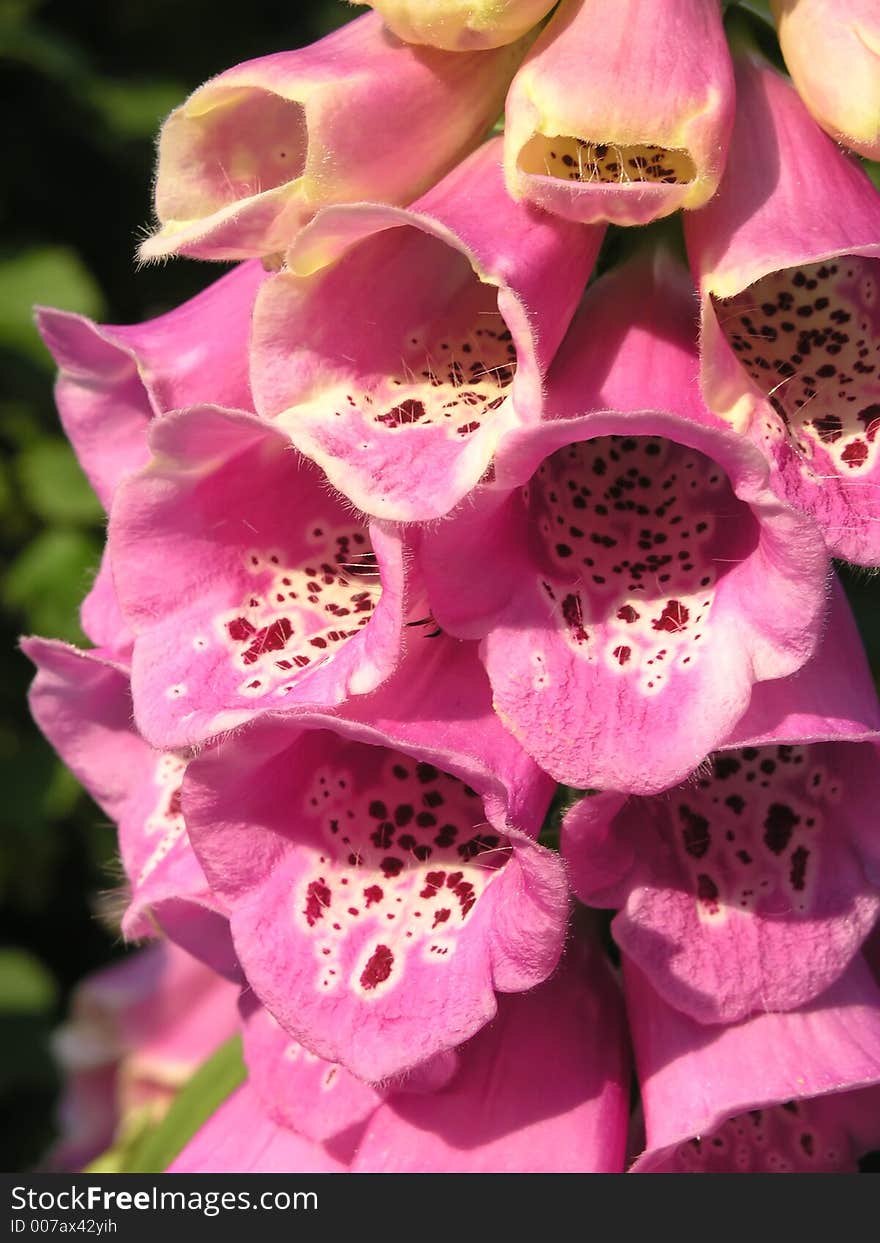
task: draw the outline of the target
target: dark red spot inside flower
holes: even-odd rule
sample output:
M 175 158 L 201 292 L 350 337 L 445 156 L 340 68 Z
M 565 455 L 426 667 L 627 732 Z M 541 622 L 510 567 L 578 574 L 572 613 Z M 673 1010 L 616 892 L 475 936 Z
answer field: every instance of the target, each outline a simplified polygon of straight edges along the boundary
M 682 603 L 676 600 L 671 600 L 664 607 L 658 619 L 652 619 L 652 629 L 659 631 L 667 631 L 675 634 L 683 629 L 689 618 L 689 611 Z
M 789 844 L 793 831 L 800 819 L 788 805 L 780 803 L 771 803 L 764 824 L 764 843 L 771 852 L 778 855 L 782 853 Z
M 367 909 L 377 903 L 381 902 L 383 895 L 383 891 L 379 885 L 373 885 L 364 889 L 363 893 L 365 900 Z
M 331 892 L 327 885 L 320 881 L 315 881 L 308 884 L 306 899 L 306 906 L 304 911 L 308 924 L 312 926 L 323 917 L 324 911 L 330 905 L 331 897 Z
M 394 960 L 393 952 L 386 946 L 378 945 L 368 961 L 360 977 L 361 986 L 366 990 L 371 990 L 389 978 Z
M 685 851 L 693 858 L 701 858 L 708 852 L 711 842 L 708 820 L 692 811 L 685 803 L 679 806 L 679 815 L 683 825 L 682 836 Z

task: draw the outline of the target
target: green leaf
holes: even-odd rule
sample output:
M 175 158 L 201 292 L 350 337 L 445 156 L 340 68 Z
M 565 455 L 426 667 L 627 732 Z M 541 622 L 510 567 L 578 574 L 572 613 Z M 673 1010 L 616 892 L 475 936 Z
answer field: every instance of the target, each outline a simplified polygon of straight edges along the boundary
M 164 1172 L 193 1136 L 216 1110 L 247 1077 L 242 1057 L 241 1037 L 236 1035 L 224 1043 L 196 1072 L 176 1096 L 168 1112 L 159 1124 L 147 1132 L 141 1142 L 127 1154 L 125 1168 L 118 1171 L 128 1173 L 159 1173 Z M 104 1154 L 95 1164 L 109 1158 L 110 1154 Z
M 1 948 L 0 953 L 0 1011 L 5 1017 L 14 1014 L 42 1014 L 52 1009 L 57 999 L 57 990 L 54 978 L 45 966 L 32 954 L 18 948 Z
M 80 643 L 84 642 L 78 619 L 79 604 L 89 588 L 100 556 L 99 542 L 95 536 L 78 530 L 46 530 L 30 541 L 9 568 L 2 585 L 2 599 L 7 606 L 19 610 L 29 631 Z
M 69 523 L 86 524 L 100 521 L 103 516 L 102 508 L 80 467 L 70 446 L 59 438 L 47 437 L 27 447 L 19 456 L 16 464 L 20 485 L 31 510 L 47 523 Z
M 103 309 L 103 298 L 97 283 L 74 250 L 63 246 L 34 247 L 0 261 L 0 344 L 26 355 L 47 368 L 54 369 L 55 364 L 41 341 L 33 322 L 33 309 L 38 303 L 99 318 Z

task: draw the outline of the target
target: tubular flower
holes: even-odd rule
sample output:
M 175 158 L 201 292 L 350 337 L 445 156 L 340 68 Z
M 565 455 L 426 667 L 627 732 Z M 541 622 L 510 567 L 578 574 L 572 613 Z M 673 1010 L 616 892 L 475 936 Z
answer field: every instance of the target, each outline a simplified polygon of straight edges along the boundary
M 505 91 L 523 53 L 518 46 L 456 54 L 406 45 L 388 32 L 377 14 L 368 13 L 307 48 L 270 55 L 235 66 L 203 85 L 166 120 L 160 138 L 155 204 L 160 229 L 140 246 L 140 258 L 147 260 L 176 253 L 207 259 L 235 259 L 265 256 L 285 249 L 313 213 L 325 204 L 366 199 L 402 204 L 415 198 L 482 140 L 502 108 Z
M 856 1172 L 858 1158 L 880 1142 L 880 992 L 860 957 L 832 987 L 804 1008 L 785 1014 L 764 1012 L 733 1025 L 702 1026 L 664 1001 L 638 969 L 625 960 L 626 997 L 645 1118 L 647 1145 L 631 1172 L 728 1173 Z
M 585 230 L 508 199 L 500 173 L 500 139 L 485 145 L 408 211 L 361 204 L 325 210 L 300 236 L 288 257 L 289 269 L 268 281 L 255 312 L 252 378 L 258 411 L 281 427 L 301 451 L 320 465 L 332 483 L 366 513 L 403 522 L 445 515 L 482 477 L 504 435 L 514 426 L 541 418 L 543 380 L 581 295 L 601 241 L 601 230 Z M 353 321 L 352 307 L 369 309 Z
M 813 116 L 833 138 L 869 158 L 880 159 L 880 13 L 874 0 L 770 0 L 786 64 L 799 93 Z
M 149 463 L 148 430 L 151 418 L 172 409 L 200 402 L 222 401 L 246 409 L 251 408 L 247 349 L 255 294 L 266 273 L 258 262 L 240 265 L 183 305 L 155 319 L 131 326 L 99 325 L 82 316 L 47 308 L 37 310 L 37 323 L 46 344 L 60 368 L 55 394 L 62 425 L 92 486 L 108 513 L 121 480 Z M 82 627 L 92 643 L 129 655 L 132 638 L 119 611 L 106 559 L 82 608 Z
M 438 637 L 427 654 L 416 653 L 370 700 L 352 701 L 334 714 L 305 710 L 290 718 L 266 716 L 238 735 L 232 748 L 216 745 L 190 764 L 183 801 L 188 831 L 215 894 L 230 907 L 233 938 L 249 986 L 286 1031 L 307 1049 L 373 1083 L 412 1068 L 461 1042 L 493 1018 L 496 992 L 520 991 L 546 978 L 559 958 L 567 915 L 567 889 L 558 857 L 534 843 L 553 787 L 492 716 L 488 690 L 471 647 Z
M 281 1035 L 273 1039 L 264 1013 L 261 1017 L 262 1036 L 248 1058 L 251 1078 L 236 1107 L 228 1106 L 210 1120 L 172 1167 L 176 1173 L 251 1168 L 266 1172 L 286 1147 L 295 1165 L 286 1168 L 326 1169 L 341 1172 L 620 1172 L 623 1167 L 627 1125 L 628 1052 L 619 990 L 596 949 L 572 948 L 551 980 L 528 992 L 500 997 L 496 1020 L 460 1046 L 441 1077 L 423 1067 L 378 1089 L 360 1083 L 345 1069 L 319 1059 Z M 246 1129 L 230 1120 L 246 1115 L 252 1119 Z M 265 1147 L 251 1140 L 254 1129 L 268 1140 Z
M 591 222 L 607 220 L 620 225 L 641 225 L 682 208 L 698 208 L 712 196 L 722 175 L 734 110 L 733 74 L 717 0 L 565 0 L 530 52 L 511 85 L 506 104 L 505 169 L 509 192 L 572 220 Z
M 847 970 L 880 915 L 880 850 L 871 826 L 880 772 L 880 714 L 856 632 L 839 596 L 824 647 L 802 678 L 756 687 L 753 707 L 732 738 L 687 784 L 648 800 L 607 793 L 584 799 L 566 815 L 562 843 L 577 896 L 592 904 L 620 908 L 612 926 L 616 941 L 668 1003 L 703 1023 L 738 1021 L 761 1010 L 791 1010 L 814 1000 Z M 817 687 L 828 687 L 827 693 L 812 699 Z M 769 732 L 765 727 L 778 713 L 781 717 Z
M 403 550 L 400 535 L 354 517 L 345 501 L 328 490 L 318 469 L 292 452 L 287 437 L 278 429 L 244 412 L 202 407 L 170 414 L 152 424 L 150 441 L 154 462 L 120 487 L 110 526 L 109 553 L 121 609 L 134 635 L 132 686 L 137 723 L 146 740 L 162 748 L 187 746 L 239 724 L 259 712 L 302 703 L 331 704 L 373 689 L 394 667 L 401 653 L 404 600 Z
M 424 535 L 423 558 L 435 618 L 460 637 L 480 638 L 498 714 L 543 768 L 568 785 L 654 793 L 683 778 L 729 733 L 748 705 L 752 684 L 795 672 L 812 654 L 823 614 L 827 560 L 813 523 L 781 504 L 769 488 L 767 464 L 755 447 L 719 423 L 698 400 L 693 296 L 681 270 L 661 256 L 653 260 L 640 256 L 593 285 L 557 359 L 548 386 L 547 407 L 555 417 L 510 435 L 496 464 L 495 482 L 480 489 L 472 504 Z
M 180 791 L 185 762 L 173 753 L 152 751 L 134 730 L 127 668 L 98 650 L 83 652 L 55 640 L 24 639 L 22 649 L 39 668 L 30 693 L 31 712 L 45 735 L 102 809 L 118 824 L 120 852 L 129 888 L 121 929 L 130 941 L 155 936 L 157 929 L 218 971 L 234 977 L 237 972 L 224 909 L 208 887 L 201 867 L 190 847 L 180 803 Z
M 379 12 L 388 27 L 402 40 L 460 52 L 481 48 L 492 48 L 511 43 L 528 33 L 553 7 L 555 0 L 364 0 Z M 362 0 L 349 0 L 358 4 Z
M 865 172 L 818 129 L 788 82 L 762 61 L 745 55 L 738 64 L 738 109 L 727 173 L 713 202 L 685 222 L 689 254 L 702 296 L 702 383 L 708 405 L 759 443 L 774 465 L 775 485 L 790 502 L 816 516 L 831 551 L 860 565 L 880 563 L 880 501 L 877 433 L 880 417 L 880 199 Z
M 160 943 L 86 977 L 75 989 L 69 1016 L 53 1037 L 53 1051 L 65 1081 L 58 1111 L 60 1137 L 46 1161 L 53 1170 L 79 1170 L 112 1143 L 164 1114 L 175 1093 L 199 1065 L 237 1027 L 236 988 L 174 946 Z
M 460 1069 L 449 1085 L 434 1092 L 392 1094 L 370 1117 L 350 1168 L 356 1173 L 456 1172 L 461 1173 L 621 1172 L 624 1164 L 628 1106 L 628 1052 L 618 987 L 598 953 L 572 948 L 551 980 L 531 991 L 499 998 L 498 1018 L 459 1050 Z

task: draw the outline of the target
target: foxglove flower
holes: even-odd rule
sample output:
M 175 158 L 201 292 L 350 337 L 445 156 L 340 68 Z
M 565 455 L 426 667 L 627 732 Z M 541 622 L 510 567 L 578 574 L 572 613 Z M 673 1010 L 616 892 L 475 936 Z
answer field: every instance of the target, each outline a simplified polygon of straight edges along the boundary
M 352 1172 L 385 1173 L 451 1172 L 462 1173 L 623 1172 L 628 1116 L 628 1050 L 618 989 L 597 951 L 572 946 L 557 973 L 542 986 L 525 993 L 499 998 L 498 1018 L 460 1049 L 460 1070 L 447 1087 L 432 1093 L 395 1093 L 370 1117 L 352 1163 Z
M 246 1083 L 239 1087 L 223 1102 L 170 1165 L 166 1173 L 300 1173 L 346 1173 L 351 1155 L 350 1148 L 343 1147 L 338 1157 L 326 1147 L 306 1139 L 272 1120 L 264 1110 L 251 1085 Z
M 698 208 L 713 195 L 723 170 L 734 109 L 733 75 L 717 0 L 565 0 L 534 46 L 512 83 L 506 104 L 505 171 L 510 192 L 572 220 L 591 222 L 606 220 L 622 225 L 641 225 L 682 208 Z
M 549 12 L 556 0 L 436 0 L 366 0 L 382 17 L 386 24 L 397 36 L 405 41 L 458 51 L 502 46 L 521 38 Z M 362 0 L 349 0 L 358 4 Z
M 401 521 L 442 516 L 470 491 L 489 466 L 496 448 L 511 427 L 541 418 L 543 379 L 582 293 L 601 241 L 601 231 L 579 228 L 509 199 L 503 186 L 498 139 L 482 147 L 408 211 L 363 204 L 327 209 L 302 233 L 288 256 L 289 271 L 279 273 L 265 286 L 255 314 L 252 378 L 258 411 L 285 430 L 297 448 L 320 465 L 332 483 L 366 513 Z
M 199 406 L 165 416 L 151 426 L 152 463 L 120 487 L 110 524 L 109 553 L 121 609 L 135 637 L 131 680 L 136 719 L 143 736 L 156 747 L 173 748 L 196 744 L 265 710 L 293 704 L 333 704 L 350 694 L 367 693 L 392 671 L 401 653 L 405 603 L 403 545 L 399 534 L 353 516 L 348 504 L 329 490 L 319 470 L 293 452 L 283 431 L 244 412 Z
M 149 460 L 147 436 L 150 419 L 163 412 L 200 402 L 222 401 L 246 409 L 251 409 L 247 348 L 255 294 L 266 273 L 258 262 L 240 265 L 194 298 L 158 318 L 131 326 L 99 325 L 80 315 L 44 308 L 37 310 L 38 327 L 60 370 L 55 395 L 61 423 L 94 490 L 108 513 L 121 479 L 145 466 Z M 120 614 L 106 558 L 82 607 L 82 627 L 92 643 L 129 656 L 132 637 Z
M 860 957 L 837 983 L 809 1005 L 788 1014 L 762 1012 L 737 1024 L 703 1027 L 662 1000 L 639 970 L 625 961 L 626 996 L 645 1117 L 646 1146 L 631 1172 L 724 1173 L 856 1172 L 858 1158 L 880 1142 L 880 992 Z
M 833 138 L 872 159 L 880 159 L 880 12 L 874 0 L 770 0 L 786 65 L 803 100 L 814 117 Z
M 773 463 L 777 486 L 786 499 L 817 517 L 829 548 L 837 555 L 864 565 L 880 563 L 880 471 L 878 467 L 880 402 L 880 198 L 864 171 L 818 129 L 788 82 L 761 60 L 748 53 L 738 61 L 738 108 L 727 173 L 712 203 L 685 220 L 688 251 L 702 297 L 703 387 L 708 406 L 759 443 Z
M 100 650 L 84 652 L 56 641 L 33 638 L 22 641 L 23 650 L 39 668 L 29 696 L 32 714 L 49 741 L 99 805 L 119 825 L 119 847 L 130 890 L 121 928 L 129 941 L 155 936 L 157 929 L 220 972 L 234 977 L 238 972 L 224 909 L 208 887 L 201 866 L 190 848 L 180 804 L 180 789 L 186 762 L 172 752 L 153 752 L 134 730 L 128 670 Z
M 761 1010 L 792 1010 L 813 1000 L 844 974 L 880 915 L 880 848 L 874 832 L 876 793 L 880 779 L 880 713 L 855 629 L 839 594 L 822 650 L 802 677 L 757 686 L 753 706 L 730 740 L 688 782 L 660 796 L 644 800 L 607 792 L 583 799 L 566 815 L 562 840 L 576 894 L 589 904 L 620 908 L 611 928 L 619 945 L 668 1003 L 703 1023 L 735 1022 Z
M 553 366 L 546 403 L 553 418 L 510 434 L 497 461 L 494 483 L 482 487 L 471 504 L 424 535 L 423 556 L 434 616 L 451 634 L 480 639 L 498 714 L 545 770 L 568 785 L 654 793 L 686 777 L 729 732 L 748 705 L 752 684 L 792 673 L 811 656 L 823 614 L 827 561 L 814 523 L 780 503 L 769 487 L 767 464 L 754 446 L 722 425 L 699 401 L 692 290 L 683 271 L 661 255 L 655 260 L 641 256 L 594 284 Z
M 334 713 L 302 710 L 292 716 L 266 715 L 236 736 L 233 746 L 218 743 L 190 764 L 182 800 L 188 830 L 214 893 L 230 909 L 233 939 L 248 983 L 258 998 L 296 1041 L 328 1061 L 338 1062 L 369 1083 L 401 1073 L 460 1043 L 494 1017 L 496 993 L 524 990 L 547 977 L 559 958 L 567 915 L 567 888 L 559 858 L 534 842 L 553 786 L 498 723 L 472 646 L 425 637 L 395 676 L 370 698 L 352 700 Z
M 408 1077 L 373 1088 L 358 1082 L 346 1069 L 323 1061 L 282 1036 L 272 1039 L 263 1013 L 261 1039 L 251 1049 L 249 1086 L 210 1120 L 171 1168 L 173 1173 L 249 1169 L 268 1172 L 286 1151 L 289 1168 L 354 1172 L 620 1172 L 623 1167 L 628 1111 L 628 1051 L 619 989 L 595 947 L 573 946 L 552 979 L 528 992 L 500 997 L 496 1020 L 460 1047 L 440 1080 L 419 1068 Z
M 235 1031 L 237 1020 L 235 1001 L 237 989 L 175 947 L 160 943 L 86 977 L 74 991 L 69 1018 L 53 1035 L 53 1051 L 65 1080 L 58 1111 L 59 1138 L 46 1161 L 55 1170 L 79 1170 L 118 1138 L 163 1114 L 174 1094 L 218 1044 Z
M 418 196 L 484 138 L 501 109 L 505 91 L 523 52 L 517 46 L 456 54 L 405 45 L 385 29 L 378 13 L 362 16 L 309 47 L 259 58 L 231 68 L 199 88 L 165 123 L 160 138 L 155 204 L 160 229 L 139 247 L 143 260 L 178 253 L 206 259 L 234 259 L 265 256 L 286 249 L 299 229 L 321 205 L 365 199 L 404 204 Z

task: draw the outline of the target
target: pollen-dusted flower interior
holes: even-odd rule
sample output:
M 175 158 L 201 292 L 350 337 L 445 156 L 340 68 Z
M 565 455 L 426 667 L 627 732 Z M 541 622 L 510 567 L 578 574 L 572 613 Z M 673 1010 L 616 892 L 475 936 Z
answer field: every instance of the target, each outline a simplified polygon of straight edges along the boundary
M 869 471 L 877 459 L 877 434 L 880 429 L 880 260 L 846 255 L 836 259 L 770 274 L 731 299 L 715 303 L 722 330 L 745 370 L 766 395 L 788 428 L 800 454 L 810 463 L 821 446 L 823 467 L 828 457 L 838 472 L 846 476 Z
M 851 1141 L 834 1117 L 822 1116 L 832 1111 L 822 1110 L 822 1101 L 790 1101 L 775 1107 L 753 1110 L 728 1120 L 711 1135 L 697 1136 L 679 1147 L 668 1162 L 668 1172 L 693 1173 L 793 1173 L 798 1172 L 855 1173 L 858 1169 Z
M 169 166 L 157 189 L 157 203 L 161 216 L 184 220 L 196 219 L 299 178 L 304 170 L 308 146 L 308 128 L 303 104 L 283 98 L 263 88 L 206 88 L 199 100 L 184 106 L 169 125 Z
M 455 953 L 457 936 L 468 922 L 479 899 L 507 862 L 510 846 L 486 821 L 481 798 L 463 781 L 404 754 L 356 743 L 332 747 L 333 761 L 314 769 L 299 812 L 320 845 L 310 847 L 310 861 L 297 885 L 294 918 L 313 943 L 319 991 L 329 992 L 346 987 L 365 999 L 384 994 L 401 981 L 409 954 L 417 954 L 427 962 L 443 962 Z
M 571 646 L 586 660 L 601 660 L 624 673 L 636 673 L 643 694 L 658 693 L 673 668 L 685 670 L 695 663 L 708 628 L 717 582 L 756 546 L 757 524 L 749 508 L 735 497 L 724 471 L 703 454 L 660 437 L 610 436 L 569 445 L 547 458 L 522 493 L 533 518 L 536 552 L 544 574 L 543 585 Z
M 621 144 L 610 142 L 598 142 L 572 136 L 535 134 L 523 147 L 518 158 L 518 166 L 524 173 L 580 183 L 625 185 L 630 184 L 688 184 L 696 178 L 696 169 L 693 159 L 686 150 L 669 149 L 649 143 Z

